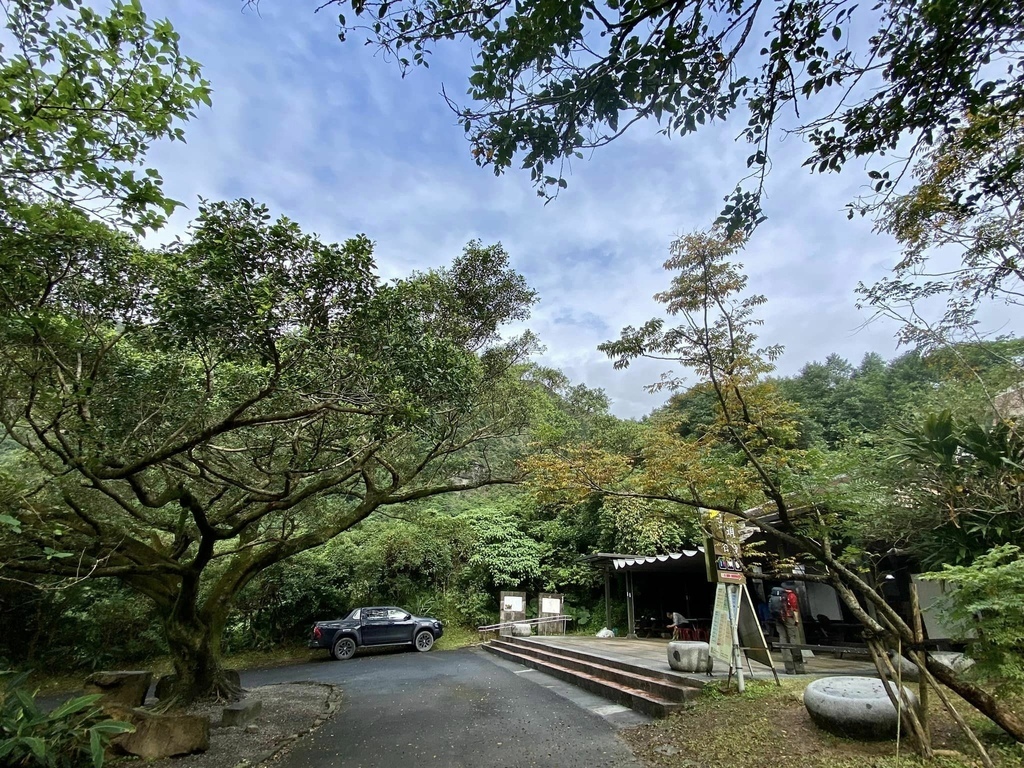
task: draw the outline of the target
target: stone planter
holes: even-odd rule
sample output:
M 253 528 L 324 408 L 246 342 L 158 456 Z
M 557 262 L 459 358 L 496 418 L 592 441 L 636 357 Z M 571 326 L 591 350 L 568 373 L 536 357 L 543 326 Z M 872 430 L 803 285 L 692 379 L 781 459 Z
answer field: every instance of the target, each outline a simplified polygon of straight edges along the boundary
M 864 677 L 828 677 L 816 680 L 808 685 L 803 696 L 805 706 L 812 720 L 823 729 L 842 736 L 871 740 L 895 739 L 899 717 L 880 679 Z M 903 688 L 915 708 L 919 706 L 917 698 L 909 689 Z
M 532 636 L 532 625 L 525 623 L 512 624 L 511 630 L 514 637 L 528 637 Z
M 713 661 L 710 656 L 710 648 L 708 643 L 696 641 L 671 641 L 667 648 L 668 663 L 673 670 L 691 673 L 697 672 L 710 673 L 713 667 Z

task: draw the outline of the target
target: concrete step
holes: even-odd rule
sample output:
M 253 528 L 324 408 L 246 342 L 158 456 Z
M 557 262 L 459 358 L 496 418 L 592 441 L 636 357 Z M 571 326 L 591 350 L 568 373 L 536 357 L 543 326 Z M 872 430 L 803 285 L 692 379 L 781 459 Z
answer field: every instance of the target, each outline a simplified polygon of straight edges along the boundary
M 483 646 L 487 651 L 506 659 L 539 670 L 609 699 L 614 702 L 654 717 L 664 717 L 673 712 L 688 706 L 687 702 L 699 695 L 699 689 L 687 686 L 676 686 L 671 691 L 660 686 L 665 682 L 649 676 L 622 676 L 622 671 L 598 664 L 586 665 L 577 659 L 557 658 L 557 654 L 547 654 L 547 658 L 541 658 L 541 654 L 529 652 L 536 648 L 522 649 L 517 644 L 498 641 L 493 641 Z M 660 688 L 658 693 L 649 688 Z
M 713 679 L 700 673 L 681 673 L 668 668 L 667 657 L 665 661 L 666 670 L 658 670 L 613 657 L 571 648 L 550 645 L 528 638 L 501 637 L 497 639 L 502 642 L 512 643 L 523 648 L 523 652 L 544 651 L 557 654 L 564 657 L 575 658 L 588 663 L 615 668 L 633 675 L 660 679 L 678 685 L 702 689 Z
M 559 665 L 578 672 L 589 674 L 613 683 L 639 689 L 670 701 L 684 702 L 692 699 L 700 691 L 689 681 L 682 682 L 678 679 L 659 675 L 656 671 L 635 665 L 616 666 L 608 663 L 608 659 L 593 655 L 576 653 L 565 649 L 537 644 L 505 642 L 505 645 L 514 652 L 551 664 Z M 495 644 L 500 647 L 503 641 L 498 639 Z

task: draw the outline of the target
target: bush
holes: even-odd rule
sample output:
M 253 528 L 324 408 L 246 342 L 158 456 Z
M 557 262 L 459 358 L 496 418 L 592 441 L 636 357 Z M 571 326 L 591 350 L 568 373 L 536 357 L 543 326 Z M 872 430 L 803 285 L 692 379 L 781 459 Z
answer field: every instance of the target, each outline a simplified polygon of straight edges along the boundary
M 0 764 L 14 768 L 75 768 L 91 762 L 94 768 L 102 768 L 106 746 L 112 736 L 134 730 L 130 724 L 110 719 L 95 705 L 101 695 L 82 696 L 68 701 L 47 714 L 36 703 L 35 696 L 23 687 L 28 674 L 0 673 L 6 676 L 0 694 Z
M 160 619 L 151 602 L 110 579 L 86 581 L 64 589 L 40 589 L 11 582 L 0 582 L 0 625 L 12 630 L 0 632 L 0 656 L 19 668 L 36 668 L 55 672 L 102 668 L 145 661 L 166 652 L 166 645 L 161 632 Z
M 944 566 L 942 571 L 925 574 L 921 578 L 944 581 L 954 586 L 942 599 L 941 604 L 966 641 L 968 654 L 976 663 L 971 673 L 998 685 L 1002 693 L 1021 694 L 1024 690 L 1024 649 L 1020 643 L 1024 633 L 1024 605 L 1021 600 L 1024 589 L 1024 560 L 1020 547 L 1003 544 L 976 558 L 970 566 Z

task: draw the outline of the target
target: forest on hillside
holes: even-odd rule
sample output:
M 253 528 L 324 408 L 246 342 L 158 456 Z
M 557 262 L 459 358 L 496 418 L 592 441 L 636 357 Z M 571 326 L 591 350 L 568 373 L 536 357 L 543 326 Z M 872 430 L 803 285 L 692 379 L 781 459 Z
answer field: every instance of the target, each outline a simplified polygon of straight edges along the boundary
M 238 594 L 226 625 L 224 647 L 230 652 L 304 643 L 310 623 L 369 603 L 397 604 L 470 629 L 497 620 L 499 590 L 524 590 L 534 596 L 530 608 L 535 616 L 538 592 L 560 591 L 579 631 L 594 633 L 604 624 L 602 573 L 580 560 L 594 551 L 655 555 L 703 545 L 705 536 L 695 515 L 668 502 L 593 493 L 575 502 L 551 498 L 551 491 L 526 479 L 522 485 L 490 488 L 393 506 L 363 521 L 321 547 L 300 554 L 261 573 Z M 871 352 L 855 365 L 837 355 L 804 365 L 796 376 L 768 379 L 791 407 L 792 447 L 813 457 L 818 469 L 842 475 L 852 514 L 850 539 L 866 546 L 884 525 L 890 541 L 910 550 L 926 570 L 946 563 L 967 565 L 999 543 L 1024 544 L 1022 528 L 986 530 L 982 516 L 938 519 L 921 529 L 915 516 L 897 514 L 899 491 L 937 469 L 908 456 L 909 441 L 926 437 L 930 415 L 947 412 L 961 424 L 984 424 L 992 415 L 992 395 L 1017 387 L 1024 357 L 1024 342 L 1010 340 L 959 345 L 926 353 L 912 351 L 888 361 Z M 0 656 L 15 665 L 72 670 L 141 662 L 166 652 L 157 608 L 114 581 L 84 581 L 64 589 L 42 591 L 12 582 L 0 582 L 0 607 L 5 625 L 25 628 L 3 636 Z M 592 445 L 640 460 L 651 437 L 667 425 L 681 437 L 704 434 L 717 419 L 713 395 L 700 385 L 681 392 L 641 421 L 616 418 L 604 393 L 571 382 L 558 371 L 530 366 L 523 373 L 536 398 L 526 451 L 539 452 Z M 625 627 L 625 603 L 619 598 L 613 605 L 614 622 Z M 59 617 L 62 633 L 52 633 L 54 618 Z M 69 649 L 66 636 L 77 638 Z

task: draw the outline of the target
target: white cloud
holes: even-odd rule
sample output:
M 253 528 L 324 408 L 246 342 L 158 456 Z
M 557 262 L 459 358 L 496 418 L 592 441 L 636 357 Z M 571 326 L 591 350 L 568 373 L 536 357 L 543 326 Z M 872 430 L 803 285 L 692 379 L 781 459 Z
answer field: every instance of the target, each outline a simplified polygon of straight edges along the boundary
M 661 265 L 672 237 L 710 224 L 736 180 L 744 175 L 748 147 L 733 142 L 736 126 L 715 126 L 696 136 L 670 140 L 657 134 L 657 125 L 637 125 L 627 137 L 571 166 L 568 189 L 547 206 L 536 196 L 526 172 L 514 170 L 499 179 L 474 164 L 455 117 L 439 96 L 441 81 L 451 94 L 462 94 L 469 58 L 465 48 L 438 46 L 431 69 L 401 79 L 394 63 L 382 61 L 356 39 L 340 45 L 331 13 L 312 15 L 310 6 L 264 1 L 259 15 L 228 4 L 181 1 L 157 3 L 151 12 L 167 15 L 182 34 L 182 48 L 202 62 L 214 89 L 214 105 L 186 127 L 189 145 L 161 145 L 151 159 L 164 172 L 169 193 L 193 207 L 175 218 L 170 231 L 179 233 L 193 212 L 196 195 L 214 198 L 255 197 L 329 239 L 340 240 L 362 231 L 376 241 L 380 271 L 386 278 L 450 261 L 470 238 L 502 242 L 542 299 L 530 324 L 548 348 L 542 361 L 561 368 L 574 380 L 607 389 L 620 415 L 641 416 L 665 398 L 644 393 L 643 385 L 656 380 L 664 365 L 644 362 L 618 373 L 595 347 L 627 325 L 642 323 L 659 311 L 651 296 L 668 282 Z M 895 247 L 863 221 L 848 222 L 842 209 L 861 181 L 853 172 L 837 177 L 812 177 L 799 166 L 804 145 L 791 140 L 780 150 L 770 182 L 769 218 L 744 254 L 752 289 L 768 296 L 762 340 L 787 346 L 780 370 L 787 374 L 834 351 L 856 362 L 868 349 L 893 354 L 892 326 L 875 325 L 859 330 L 866 316 L 855 309 L 853 291 L 858 281 L 873 282 L 894 262 Z

